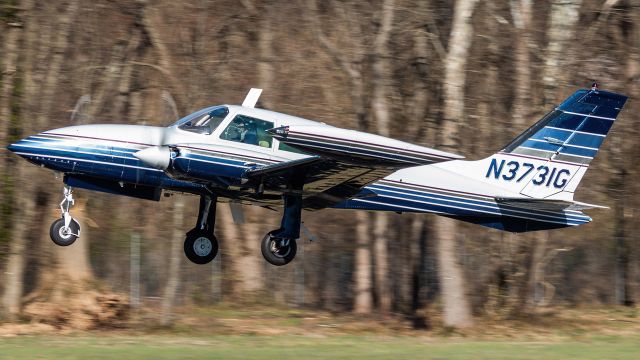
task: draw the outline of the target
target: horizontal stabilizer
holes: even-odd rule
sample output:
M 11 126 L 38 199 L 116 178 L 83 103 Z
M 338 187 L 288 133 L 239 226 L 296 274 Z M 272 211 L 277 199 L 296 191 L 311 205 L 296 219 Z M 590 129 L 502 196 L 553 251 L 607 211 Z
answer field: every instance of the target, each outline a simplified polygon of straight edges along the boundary
M 587 209 L 600 208 L 607 208 L 609 207 L 574 201 L 539 199 L 517 198 L 496 198 L 498 205 L 506 205 L 525 209 L 536 210 L 559 211 L 567 211 L 565 210 L 579 211 Z

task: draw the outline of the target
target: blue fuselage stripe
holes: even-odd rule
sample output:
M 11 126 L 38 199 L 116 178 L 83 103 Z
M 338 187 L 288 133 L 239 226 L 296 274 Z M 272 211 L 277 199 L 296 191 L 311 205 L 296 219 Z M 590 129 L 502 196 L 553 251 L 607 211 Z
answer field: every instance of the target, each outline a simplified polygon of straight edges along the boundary
M 462 197 L 443 196 L 439 194 L 431 193 L 423 193 L 419 195 L 410 195 L 405 193 L 404 189 L 394 189 L 391 191 L 381 189 L 376 185 L 366 187 L 381 196 L 401 201 L 408 201 L 414 203 L 421 203 L 430 205 L 447 207 L 461 211 L 469 211 L 463 215 L 471 215 L 479 212 L 485 214 L 498 215 L 525 216 L 532 217 L 536 220 L 543 221 L 588 221 L 589 217 L 566 213 L 556 213 L 523 209 L 519 209 L 511 206 L 505 206 L 487 202 L 483 203 L 478 201 L 468 200 Z

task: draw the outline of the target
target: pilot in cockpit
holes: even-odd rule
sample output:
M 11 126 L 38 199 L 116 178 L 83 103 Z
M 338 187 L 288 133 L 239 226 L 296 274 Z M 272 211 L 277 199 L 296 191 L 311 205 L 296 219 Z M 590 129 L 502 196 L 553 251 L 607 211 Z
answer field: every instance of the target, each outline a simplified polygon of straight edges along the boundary
M 258 140 L 257 136 L 256 127 L 254 123 L 249 121 L 245 122 L 243 121 L 238 124 L 239 135 L 240 137 L 240 142 L 249 144 L 258 145 Z

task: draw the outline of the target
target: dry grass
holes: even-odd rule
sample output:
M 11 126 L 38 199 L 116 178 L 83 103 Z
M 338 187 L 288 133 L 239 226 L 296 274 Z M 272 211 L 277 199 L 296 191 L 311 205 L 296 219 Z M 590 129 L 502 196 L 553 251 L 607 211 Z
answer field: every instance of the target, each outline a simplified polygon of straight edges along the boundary
M 384 316 L 375 315 L 359 316 L 348 314 L 333 314 L 321 311 L 261 306 L 237 306 L 223 303 L 213 307 L 182 308 L 176 313 L 173 325 L 169 327 L 159 326 L 158 311 L 149 310 L 133 315 L 129 327 L 114 332 L 125 334 L 129 333 L 190 335 L 194 334 L 227 335 L 315 335 L 319 336 L 354 335 L 400 336 L 476 340 L 503 340 L 559 342 L 597 336 L 633 336 L 640 333 L 640 308 L 612 307 L 548 308 L 522 317 L 509 319 L 485 317 L 476 318 L 476 326 L 466 329 L 448 329 L 443 327 L 437 314 L 430 315 L 427 330 L 414 330 L 412 320 L 400 315 Z M 0 324 L 0 337 L 26 334 L 77 333 L 77 330 L 39 323 Z M 114 333 L 113 330 L 97 330 L 103 333 Z

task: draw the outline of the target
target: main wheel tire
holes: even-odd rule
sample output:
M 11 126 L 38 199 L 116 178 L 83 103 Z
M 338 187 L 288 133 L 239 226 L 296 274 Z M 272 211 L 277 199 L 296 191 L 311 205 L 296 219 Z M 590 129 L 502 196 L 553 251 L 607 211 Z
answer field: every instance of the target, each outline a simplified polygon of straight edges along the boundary
M 194 232 L 196 233 L 187 234 L 184 244 L 184 251 L 187 258 L 192 262 L 198 264 L 206 264 L 212 261 L 216 256 L 218 252 L 218 242 L 215 236 L 207 234 L 204 232 Z
M 261 243 L 261 252 L 266 261 L 273 265 L 280 266 L 286 265 L 294 259 L 297 251 L 297 244 L 295 239 L 280 238 L 272 236 L 273 231 L 266 234 Z
M 52 240 L 56 245 L 61 246 L 68 246 L 74 243 L 78 237 L 78 236 L 74 234 L 79 234 L 80 227 L 78 223 L 75 219 L 72 219 L 70 223 L 68 228 L 65 228 L 64 223 L 64 219 L 60 218 L 53 222 L 50 228 L 50 236 Z

